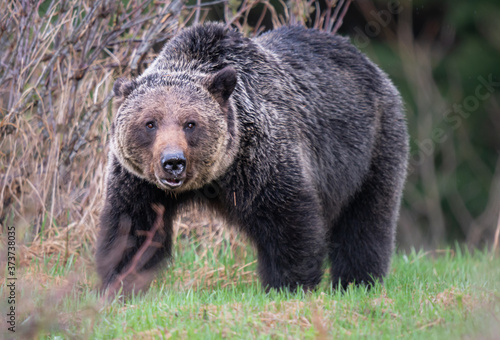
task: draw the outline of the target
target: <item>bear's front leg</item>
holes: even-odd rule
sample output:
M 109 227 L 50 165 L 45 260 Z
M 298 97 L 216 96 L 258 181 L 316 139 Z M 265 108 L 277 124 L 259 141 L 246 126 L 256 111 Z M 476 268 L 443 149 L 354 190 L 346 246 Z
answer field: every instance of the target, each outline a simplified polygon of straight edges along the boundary
M 292 202 L 286 201 L 275 208 L 261 208 L 254 218 L 248 221 L 248 229 L 251 237 L 256 245 L 258 254 L 258 270 L 263 286 L 267 291 L 272 288 L 278 289 L 287 288 L 294 291 L 300 286 L 307 291 L 315 288 L 321 280 L 323 273 L 323 263 L 326 253 L 325 229 L 315 204 L 310 205 L 306 202 Z
M 97 271 L 102 281 L 102 287 L 115 291 L 123 285 L 123 291 L 128 292 L 141 289 L 149 284 L 157 268 L 165 258 L 170 257 L 172 246 L 173 202 L 167 200 L 165 193 L 147 182 L 136 177 L 120 166 L 115 160 L 108 175 L 105 205 L 101 214 L 96 260 Z

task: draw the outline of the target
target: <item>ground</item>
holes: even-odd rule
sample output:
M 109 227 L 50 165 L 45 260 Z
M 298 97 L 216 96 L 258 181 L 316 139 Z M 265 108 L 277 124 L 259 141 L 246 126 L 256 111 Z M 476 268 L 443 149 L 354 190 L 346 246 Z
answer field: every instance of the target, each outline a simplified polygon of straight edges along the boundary
M 340 338 L 421 339 L 476 338 L 495 339 L 496 334 L 500 334 L 500 259 L 485 251 L 477 251 L 472 254 L 458 247 L 429 252 L 398 253 L 394 256 L 392 268 L 384 286 L 377 285 L 370 292 L 362 288 L 351 287 L 343 294 L 331 289 L 329 274 L 325 276 L 317 291 L 308 294 L 283 292 L 264 293 L 255 273 L 256 264 L 253 250 L 235 237 L 215 237 L 209 242 L 197 234 L 178 236 L 174 255 L 176 264 L 158 276 L 147 293 L 124 300 L 105 301 L 96 293 L 98 279 L 91 264 L 82 257 L 71 256 L 64 265 L 63 255 L 35 259 L 19 268 L 17 308 L 17 334 L 37 334 L 40 339 L 82 338 L 98 339 L 233 338 L 294 338 L 317 339 Z M 0 295 L 5 296 L 6 292 L 2 281 Z M 4 311 L 6 306 L 2 297 L 1 307 Z M 0 331 L 6 331 L 5 324 Z

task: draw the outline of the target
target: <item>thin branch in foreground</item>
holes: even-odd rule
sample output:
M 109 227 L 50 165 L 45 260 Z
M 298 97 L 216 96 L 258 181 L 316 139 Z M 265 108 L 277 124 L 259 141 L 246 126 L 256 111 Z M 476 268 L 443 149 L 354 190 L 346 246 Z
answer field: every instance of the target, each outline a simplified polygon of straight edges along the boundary
M 133 257 L 128 268 L 115 278 L 115 279 L 109 286 L 108 290 L 105 295 L 116 293 L 122 284 L 132 275 L 137 275 L 137 278 L 133 278 L 130 287 L 125 288 L 131 288 L 135 285 L 137 290 L 149 280 L 142 280 L 139 274 L 143 274 L 147 276 L 147 273 L 139 273 L 140 270 L 139 265 L 149 247 L 157 247 L 156 242 L 152 241 L 157 232 L 164 227 L 163 218 L 165 210 L 164 206 L 153 203 L 152 207 L 156 214 L 156 218 L 152 228 L 148 231 L 143 232 L 147 236 L 145 241 Z

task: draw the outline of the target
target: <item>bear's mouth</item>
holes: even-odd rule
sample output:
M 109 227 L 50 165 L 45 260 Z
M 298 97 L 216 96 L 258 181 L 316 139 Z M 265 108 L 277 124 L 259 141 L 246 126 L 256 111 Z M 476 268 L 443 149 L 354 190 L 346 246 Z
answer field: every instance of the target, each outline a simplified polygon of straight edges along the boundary
M 184 180 L 185 179 L 179 178 L 161 178 L 163 179 L 159 179 L 160 183 L 167 187 L 172 189 L 180 187 L 183 184 Z

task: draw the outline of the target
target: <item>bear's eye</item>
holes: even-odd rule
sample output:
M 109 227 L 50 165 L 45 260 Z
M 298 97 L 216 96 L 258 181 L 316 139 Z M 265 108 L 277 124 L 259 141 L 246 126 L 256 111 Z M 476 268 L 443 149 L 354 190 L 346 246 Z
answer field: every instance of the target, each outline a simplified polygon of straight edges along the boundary
M 193 122 L 190 122 L 186 123 L 185 128 L 189 130 L 190 130 L 194 128 L 196 124 Z
M 146 123 L 146 128 L 150 130 L 154 129 L 155 127 L 155 122 L 151 121 L 150 121 Z

